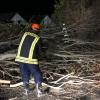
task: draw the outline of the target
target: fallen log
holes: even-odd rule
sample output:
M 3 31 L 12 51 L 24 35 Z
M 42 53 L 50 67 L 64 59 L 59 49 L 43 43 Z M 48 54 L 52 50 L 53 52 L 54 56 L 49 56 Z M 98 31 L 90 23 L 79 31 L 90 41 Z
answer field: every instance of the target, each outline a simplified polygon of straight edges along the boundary
M 12 83 L 8 80 L 0 80 L 0 83 L 8 84 Z
M 17 87 L 23 85 L 23 82 L 21 82 L 14 84 L 10 84 L 11 89 L 12 88 Z
M 11 58 L 15 58 L 16 54 L 1 54 L 0 57 L 0 61 Z
M 20 82 L 15 84 L 10 84 L 11 89 L 12 88 L 15 88 L 24 84 L 22 83 L 24 82 Z M 59 87 L 55 87 L 45 83 L 42 83 L 43 86 L 45 86 L 55 89 L 61 89 Z M 31 80 L 28 82 L 34 84 L 36 83 L 32 80 Z

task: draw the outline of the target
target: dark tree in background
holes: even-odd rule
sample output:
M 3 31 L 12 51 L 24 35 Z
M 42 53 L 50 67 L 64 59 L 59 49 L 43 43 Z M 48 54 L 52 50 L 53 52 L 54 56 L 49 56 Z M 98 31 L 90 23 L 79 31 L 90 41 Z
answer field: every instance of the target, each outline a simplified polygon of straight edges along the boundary
M 77 37 L 84 40 L 95 41 L 93 40 L 99 41 L 100 39 L 100 24 L 99 26 L 100 22 L 100 0 L 59 0 L 59 2 L 56 2 L 55 7 L 55 11 L 53 15 L 53 18 L 57 24 L 62 25 L 62 23 L 65 23 L 66 25 L 66 27 L 70 27 L 71 28 L 70 30 L 70 34 L 72 33 L 74 37 Z

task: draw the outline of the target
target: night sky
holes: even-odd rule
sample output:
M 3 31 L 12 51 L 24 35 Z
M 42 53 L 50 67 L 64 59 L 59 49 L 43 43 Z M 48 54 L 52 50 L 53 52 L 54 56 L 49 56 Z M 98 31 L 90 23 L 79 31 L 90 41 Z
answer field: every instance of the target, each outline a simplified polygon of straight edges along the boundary
M 7 2 L 7 0 L 3 0 L 1 4 L 0 2 L 0 13 L 11 12 L 17 12 L 23 16 L 25 17 L 29 17 L 33 15 L 36 15 L 41 14 L 39 15 L 43 14 L 41 15 L 45 14 L 52 15 L 52 14 L 54 11 L 54 6 L 55 2 L 54 1 L 56 0 L 23 0 L 25 1 L 18 0 L 20 1 L 16 0 L 10 1 Z

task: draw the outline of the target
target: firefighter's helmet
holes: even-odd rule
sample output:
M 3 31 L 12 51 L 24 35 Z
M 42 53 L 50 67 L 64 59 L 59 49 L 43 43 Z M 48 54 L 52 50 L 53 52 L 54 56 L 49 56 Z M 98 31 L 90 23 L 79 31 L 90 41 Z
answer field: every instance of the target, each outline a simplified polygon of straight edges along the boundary
M 31 28 L 35 30 L 39 30 L 41 28 L 40 24 L 34 23 L 31 25 Z

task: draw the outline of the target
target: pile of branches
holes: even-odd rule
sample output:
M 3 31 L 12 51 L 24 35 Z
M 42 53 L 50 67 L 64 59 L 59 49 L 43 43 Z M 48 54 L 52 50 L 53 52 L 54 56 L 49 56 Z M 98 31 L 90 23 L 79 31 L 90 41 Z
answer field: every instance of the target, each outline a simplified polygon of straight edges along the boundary
M 51 79 L 47 81 L 58 79 L 56 76 L 56 78 L 52 78 L 55 77 L 53 74 L 53 73 L 62 74 L 64 75 L 74 72 L 75 75 L 80 76 L 90 76 L 100 72 L 100 46 L 98 42 L 86 42 L 79 40 L 71 38 L 69 34 L 61 28 L 55 26 L 55 29 L 54 27 L 44 28 L 41 32 L 41 36 L 43 40 L 43 54 L 41 55 L 40 66 L 40 67 L 44 74 L 44 78 L 49 79 Z M 0 43 L 1 48 L 0 61 L 0 76 L 1 80 L 8 80 L 13 83 L 17 83 L 17 82 L 21 81 L 21 79 L 18 64 L 14 61 L 16 54 L 18 45 L 21 35 L 21 34 L 17 35 L 11 35 L 7 36 L 10 38 L 7 38 L 3 39 Z M 4 35 L 7 34 L 6 32 Z M 6 41 L 4 40 L 6 39 Z
M 75 89 L 77 85 L 77 89 L 84 84 L 99 84 L 100 80 L 100 45 L 97 41 L 93 42 L 78 40 L 80 39 L 71 38 L 71 36 L 68 32 L 68 29 L 66 28 L 58 27 L 54 26 L 56 27 L 51 27 L 42 29 L 41 33 L 41 37 L 43 41 L 42 54 L 40 58 L 40 67 L 43 73 L 43 80 L 44 78 L 43 86 L 46 86 L 51 88 L 51 92 L 56 95 L 58 94 L 61 95 L 61 94 L 64 95 L 64 92 L 67 96 L 68 97 L 64 96 L 62 97 L 68 98 L 69 95 L 66 91 L 68 89 L 69 83 L 73 89 L 74 90 L 71 89 L 70 93 L 73 94 L 72 92 L 74 91 L 75 93 L 74 87 Z M 20 86 L 21 85 L 22 85 L 20 73 L 19 69 L 19 65 L 15 62 L 15 58 L 17 50 L 18 45 L 22 34 L 13 34 L 17 32 L 16 31 L 12 31 L 10 35 L 7 35 L 8 37 L 3 38 L 3 40 L 1 36 L 0 47 L 1 45 L 0 52 L 0 85 L 5 87 L 5 83 L 7 87 L 9 84 L 11 88 Z M 34 78 L 32 77 L 30 81 L 30 83 L 34 84 Z M 84 92 L 83 94 L 78 94 L 76 93 L 77 96 L 76 97 L 83 96 Z M 76 95 L 70 95 L 69 99 L 70 98 L 75 98 L 75 96 Z M 5 35 L 6 36 L 7 32 L 8 31 L 4 32 L 3 30 L 3 35 Z M 18 33 L 23 33 L 20 29 L 21 32 Z M 5 29 L 6 31 L 6 26 Z

